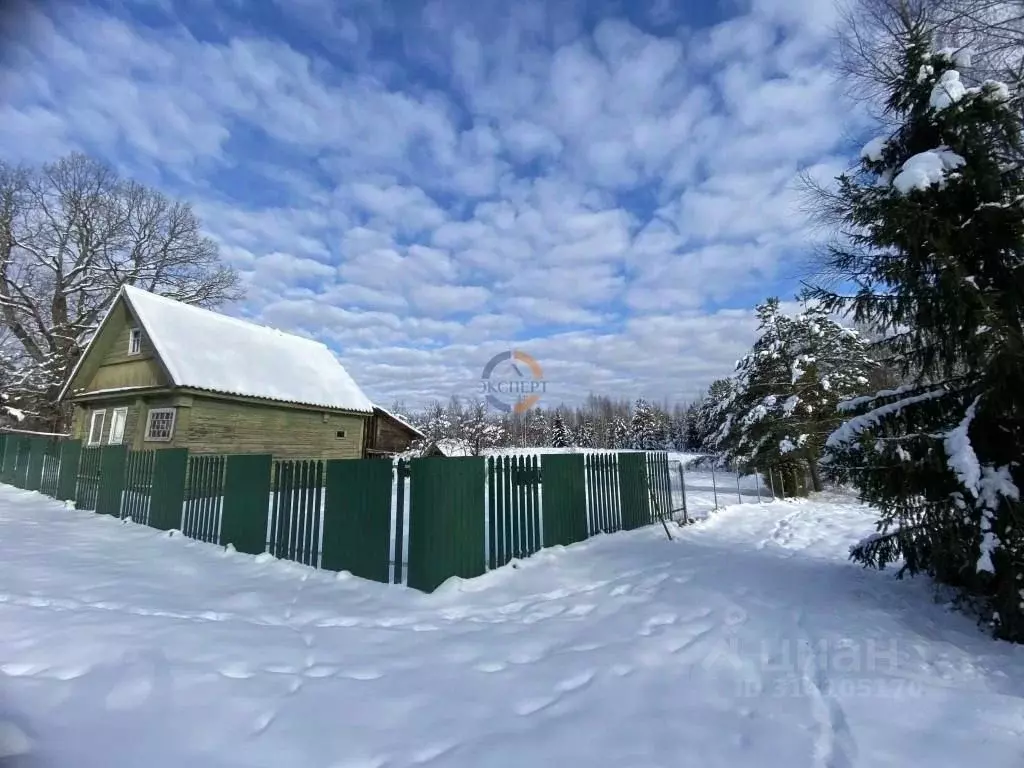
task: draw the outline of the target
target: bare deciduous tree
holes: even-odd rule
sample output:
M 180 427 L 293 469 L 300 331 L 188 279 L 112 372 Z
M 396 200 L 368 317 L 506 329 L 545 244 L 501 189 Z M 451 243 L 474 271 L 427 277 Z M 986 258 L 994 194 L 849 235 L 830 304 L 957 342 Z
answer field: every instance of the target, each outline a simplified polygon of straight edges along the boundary
M 971 69 L 963 74 L 966 80 L 999 79 L 1011 84 L 1021 82 L 1024 77 L 1024 0 L 849 0 L 845 6 L 838 31 L 838 68 L 852 95 L 878 108 L 884 107 L 884 95 L 901 76 L 898 64 L 900 52 L 910 29 L 929 29 L 935 47 L 970 52 Z M 875 109 L 879 117 L 885 117 L 881 109 Z
M 7 364 L 11 400 L 30 411 L 41 424 L 60 429 L 66 417 L 56 401 L 63 382 L 122 285 L 129 284 L 190 303 L 209 307 L 242 296 L 237 272 L 221 263 L 216 242 L 202 234 L 200 223 L 188 204 L 173 200 L 157 191 L 118 176 L 110 167 L 77 153 L 38 168 L 15 167 L 0 161 L 0 327 L 5 328 L 3 356 Z

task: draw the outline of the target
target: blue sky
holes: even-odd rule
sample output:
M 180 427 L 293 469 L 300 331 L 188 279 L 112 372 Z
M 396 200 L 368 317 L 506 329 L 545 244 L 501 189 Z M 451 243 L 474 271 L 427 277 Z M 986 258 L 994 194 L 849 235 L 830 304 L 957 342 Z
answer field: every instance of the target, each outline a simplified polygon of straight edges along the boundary
M 688 4 L 663 0 L 523 2 L 452 0 L 417 2 L 297 0 L 111 0 L 92 3 L 31 3 L 9 27 L 0 66 L 0 142 L 6 159 L 37 164 L 77 148 L 193 204 L 226 259 L 243 273 L 249 296 L 231 312 L 320 338 L 332 346 L 370 395 L 386 405 L 398 397 L 412 404 L 474 392 L 481 368 L 497 352 L 515 345 L 545 368 L 549 402 L 573 401 L 591 392 L 684 401 L 726 372 L 752 339 L 754 304 L 768 295 L 793 296 L 815 237 L 801 213 L 796 177 L 803 168 L 823 180 L 841 172 L 865 127 L 833 81 L 828 66 L 835 12 L 825 0 L 736 0 Z

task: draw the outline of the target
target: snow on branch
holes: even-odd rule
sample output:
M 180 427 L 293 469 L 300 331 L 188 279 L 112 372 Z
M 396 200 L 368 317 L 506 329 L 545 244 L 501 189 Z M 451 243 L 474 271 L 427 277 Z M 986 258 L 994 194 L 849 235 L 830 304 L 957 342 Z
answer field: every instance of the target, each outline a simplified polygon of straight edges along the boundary
M 947 463 L 962 484 L 971 494 L 976 499 L 979 494 L 979 484 L 981 477 L 981 468 L 969 437 L 969 427 L 975 416 L 980 396 L 977 396 L 967 409 L 964 417 L 956 428 L 948 432 L 944 441 L 944 445 L 948 458 Z
M 859 415 L 842 424 L 836 431 L 831 434 L 826 442 L 826 448 L 838 448 L 854 441 L 866 430 L 877 425 L 881 418 L 897 413 L 908 406 L 943 396 L 947 392 L 943 389 L 934 390 L 880 406 L 864 414 Z
M 947 174 L 965 165 L 967 160 L 947 147 L 939 147 L 913 155 L 902 165 L 900 171 L 893 180 L 892 185 L 904 195 L 914 190 L 924 190 L 933 185 L 944 183 Z

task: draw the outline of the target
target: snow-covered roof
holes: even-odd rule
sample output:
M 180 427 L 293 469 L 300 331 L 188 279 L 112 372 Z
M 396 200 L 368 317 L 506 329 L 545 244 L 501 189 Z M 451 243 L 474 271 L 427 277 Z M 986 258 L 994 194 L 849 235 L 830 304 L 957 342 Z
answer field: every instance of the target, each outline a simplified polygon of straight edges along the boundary
M 322 343 L 160 296 L 132 286 L 123 286 L 122 295 L 143 328 L 175 386 L 284 402 L 369 413 L 374 406 L 329 349 Z
M 415 433 L 421 438 L 425 438 L 425 434 L 419 429 L 413 425 L 407 420 L 388 410 L 378 405 L 373 405 L 374 408 L 407 428 L 411 431 Z

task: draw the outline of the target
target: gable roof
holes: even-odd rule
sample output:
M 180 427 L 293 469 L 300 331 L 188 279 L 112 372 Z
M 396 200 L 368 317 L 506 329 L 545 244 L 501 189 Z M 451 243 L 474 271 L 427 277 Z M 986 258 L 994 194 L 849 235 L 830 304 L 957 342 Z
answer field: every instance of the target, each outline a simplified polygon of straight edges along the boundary
M 406 428 L 413 433 L 421 438 L 425 438 L 427 436 L 422 431 L 413 425 L 407 420 L 388 410 L 378 405 L 374 405 L 374 410 L 380 412 L 380 413 Z
M 174 386 L 334 409 L 371 413 L 373 405 L 329 349 L 320 342 L 197 307 L 126 285 L 120 290 L 119 299 L 124 299 L 142 327 L 164 366 Z M 90 354 L 88 348 L 80 358 L 65 388 L 65 394 L 82 362 Z

